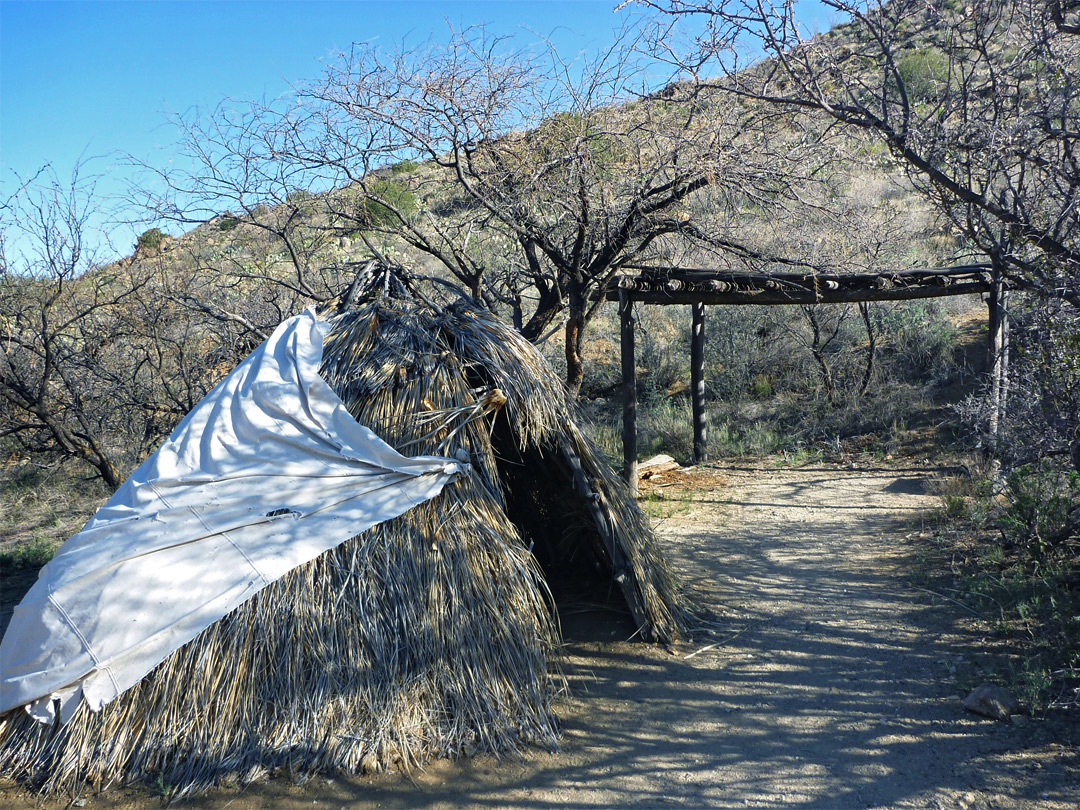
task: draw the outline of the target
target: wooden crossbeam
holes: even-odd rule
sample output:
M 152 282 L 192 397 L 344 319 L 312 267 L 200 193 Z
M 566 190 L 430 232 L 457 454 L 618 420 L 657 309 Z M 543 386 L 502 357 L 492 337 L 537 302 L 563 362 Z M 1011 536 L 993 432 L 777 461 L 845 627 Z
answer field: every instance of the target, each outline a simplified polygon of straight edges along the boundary
M 869 274 L 813 274 L 781 273 L 765 275 L 724 272 L 706 269 L 633 266 L 626 269 L 638 271 L 637 275 L 624 274 L 615 276 L 601 295 L 608 300 L 619 300 L 621 293 L 631 301 L 657 305 L 698 304 L 732 305 L 743 304 L 774 305 L 795 305 L 909 300 L 958 295 L 988 293 L 993 289 L 993 275 L 988 265 L 966 265 L 956 267 L 898 271 Z

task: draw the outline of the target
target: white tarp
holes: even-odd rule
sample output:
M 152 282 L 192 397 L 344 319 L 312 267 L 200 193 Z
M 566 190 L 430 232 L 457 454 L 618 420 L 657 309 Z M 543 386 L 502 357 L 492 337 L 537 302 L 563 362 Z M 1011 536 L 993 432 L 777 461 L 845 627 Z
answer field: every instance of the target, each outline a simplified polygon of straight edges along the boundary
M 350 416 L 339 398 L 318 374 L 328 325 L 309 312 L 287 321 L 193 409 L 159 450 L 141 465 L 81 531 L 63 545 L 16 610 L 0 646 L 0 714 L 20 706 L 45 723 L 53 720 L 58 699 L 62 723 L 70 717 L 82 696 L 95 711 L 141 679 L 172 652 L 284 574 L 373 525 L 392 518 L 437 495 L 466 465 L 446 458 L 402 456 Z

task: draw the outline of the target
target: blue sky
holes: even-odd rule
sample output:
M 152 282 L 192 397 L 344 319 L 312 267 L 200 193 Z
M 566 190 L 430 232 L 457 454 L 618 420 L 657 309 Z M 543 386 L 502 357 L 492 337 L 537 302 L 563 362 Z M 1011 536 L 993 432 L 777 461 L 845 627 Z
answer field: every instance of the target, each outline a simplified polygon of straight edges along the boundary
M 130 153 L 149 162 L 166 163 L 175 134 L 163 122 L 163 111 L 215 105 L 223 97 L 254 98 L 287 92 L 289 82 L 313 78 L 321 72 L 319 62 L 356 41 L 413 42 L 447 32 L 447 21 L 457 27 L 483 23 L 499 33 L 525 29 L 552 36 L 562 50 L 571 54 L 604 44 L 624 13 L 615 13 L 616 0 L 423 1 L 289 0 L 130 0 L 126 3 L 102 0 L 0 0 L 0 198 L 13 191 L 16 173 L 26 178 L 48 162 L 64 179 L 81 157 L 92 158 L 91 169 L 104 175 L 98 191 L 106 195 L 119 193 L 130 170 L 119 161 L 116 153 Z

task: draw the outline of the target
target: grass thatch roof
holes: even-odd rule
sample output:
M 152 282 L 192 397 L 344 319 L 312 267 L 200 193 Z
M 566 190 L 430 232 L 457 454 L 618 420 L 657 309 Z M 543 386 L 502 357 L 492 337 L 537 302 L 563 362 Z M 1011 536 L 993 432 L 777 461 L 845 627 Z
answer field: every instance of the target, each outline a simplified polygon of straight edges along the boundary
M 461 299 L 439 306 L 409 289 L 403 275 L 388 273 L 354 303 L 325 314 L 335 322 L 325 345 L 323 374 L 358 420 L 405 454 L 467 455 L 474 467 L 436 498 L 331 550 L 271 585 L 165 660 L 148 677 L 95 714 L 82 705 L 67 725 L 48 729 L 20 713 L 10 715 L 0 737 L 0 771 L 48 790 L 73 790 L 144 779 L 183 794 L 222 781 L 249 780 L 273 768 L 296 774 L 334 770 L 367 771 L 477 751 L 507 752 L 529 745 L 555 747 L 559 735 L 553 704 L 565 685 L 558 668 L 560 636 L 548 579 L 589 585 L 597 595 L 621 594 L 643 637 L 668 642 L 683 633 L 689 614 L 644 515 L 580 428 L 563 385 L 532 345 L 490 314 Z

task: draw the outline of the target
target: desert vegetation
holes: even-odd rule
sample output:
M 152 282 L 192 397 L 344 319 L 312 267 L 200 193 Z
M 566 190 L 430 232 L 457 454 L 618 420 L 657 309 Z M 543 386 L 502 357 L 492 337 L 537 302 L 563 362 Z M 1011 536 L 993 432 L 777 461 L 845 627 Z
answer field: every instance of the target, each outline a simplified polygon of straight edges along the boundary
M 597 55 L 569 61 L 548 42 L 502 40 L 476 28 L 408 50 L 357 46 L 290 97 L 271 103 L 230 102 L 172 119 L 181 134 L 173 169 L 142 166 L 146 182 L 132 190 L 150 224 L 126 258 L 115 259 L 92 234 L 99 201 L 84 174 L 63 180 L 52 169 L 23 181 L 0 207 L 0 490 L 8 567 L 38 564 L 73 527 L 71 511 L 42 492 L 78 493 L 84 514 L 121 482 L 201 397 L 285 317 L 344 293 L 370 258 L 407 267 L 438 289 L 454 283 L 538 344 L 575 394 L 601 446 L 618 458 L 618 323 L 597 293 L 633 265 L 856 272 L 980 262 L 1009 287 L 1012 332 L 1007 396 L 988 387 L 983 302 L 710 308 L 706 357 L 710 456 L 773 455 L 789 461 L 909 452 L 969 457 L 971 474 L 942 487 L 942 530 L 971 594 L 1006 634 L 1028 645 L 1031 680 L 1049 692 L 1076 683 L 1080 629 L 1075 594 L 1080 575 L 1080 118 L 1080 12 L 1074 2 L 827 2 L 844 22 L 828 33 L 804 37 L 788 4 L 648 1 L 638 22 Z M 639 308 L 643 452 L 690 457 L 688 313 L 680 307 Z

